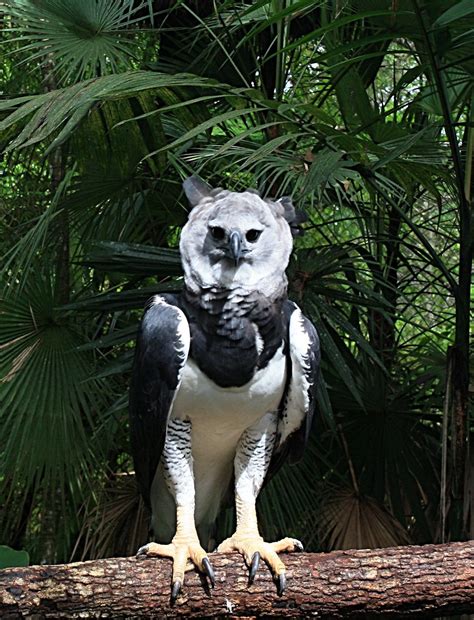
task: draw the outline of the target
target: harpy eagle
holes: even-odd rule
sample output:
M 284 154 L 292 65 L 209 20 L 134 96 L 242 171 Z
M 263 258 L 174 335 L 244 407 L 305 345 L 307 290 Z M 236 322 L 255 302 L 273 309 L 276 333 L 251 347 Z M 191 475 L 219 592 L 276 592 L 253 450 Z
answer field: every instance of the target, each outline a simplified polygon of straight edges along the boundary
M 173 557 L 172 601 L 179 595 L 187 567 L 194 565 L 214 583 L 214 573 L 206 552 L 216 519 L 230 491 L 235 494 L 236 531 L 217 547 L 220 552 L 240 551 L 249 567 L 249 582 L 253 581 L 261 557 L 271 568 L 280 596 L 286 586 L 285 567 L 277 552 L 302 550 L 301 542 L 289 537 L 269 544 L 260 536 L 256 512 L 256 500 L 266 478 L 279 468 L 286 457 L 298 460 L 308 437 L 315 405 L 315 393 L 320 356 L 318 336 L 314 326 L 288 298 L 286 270 L 292 249 L 292 235 L 297 229 L 298 218 L 290 199 L 265 200 L 251 190 L 239 193 L 213 189 L 194 176 L 185 180 L 183 187 L 192 209 L 179 239 L 184 275 L 182 293 L 157 295 L 149 301 L 139 329 L 130 394 L 131 442 L 137 480 L 141 493 L 152 511 L 152 524 L 157 543 L 152 542 L 139 549 L 138 555 Z

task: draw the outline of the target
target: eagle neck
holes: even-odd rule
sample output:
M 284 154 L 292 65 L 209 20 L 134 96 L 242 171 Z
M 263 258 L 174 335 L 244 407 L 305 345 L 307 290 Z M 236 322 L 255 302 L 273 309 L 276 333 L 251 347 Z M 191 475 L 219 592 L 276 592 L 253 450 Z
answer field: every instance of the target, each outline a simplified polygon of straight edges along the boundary
M 222 297 L 223 295 L 232 296 L 236 293 L 241 293 L 245 295 L 259 295 L 263 296 L 271 302 L 287 297 L 288 280 L 285 272 L 281 272 L 270 274 L 255 281 L 247 282 L 234 279 L 224 284 L 212 281 L 206 281 L 199 277 L 198 273 L 191 270 L 184 261 L 183 265 L 185 269 L 184 282 L 184 290 L 197 296 L 205 295 L 210 296 Z

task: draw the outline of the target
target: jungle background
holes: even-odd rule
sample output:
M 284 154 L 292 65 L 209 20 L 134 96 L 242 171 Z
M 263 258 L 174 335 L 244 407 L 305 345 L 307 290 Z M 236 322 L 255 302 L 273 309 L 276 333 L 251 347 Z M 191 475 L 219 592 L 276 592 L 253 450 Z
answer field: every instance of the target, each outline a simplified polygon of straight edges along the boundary
M 474 535 L 474 484 L 473 423 L 469 415 L 469 339 L 472 260 L 471 210 L 474 133 L 474 4 L 469 0 L 259 0 L 255 2 L 154 0 L 13 0 L 1 2 L 0 141 L 3 153 L 0 181 L 1 250 L 0 354 L 0 544 L 27 551 L 32 562 L 56 562 L 134 553 L 148 538 L 148 518 L 136 490 L 129 453 L 127 395 L 135 335 L 144 304 L 152 294 L 180 288 L 179 233 L 188 213 L 181 181 L 194 172 L 211 184 L 239 191 L 252 186 L 271 198 L 287 195 L 308 215 L 304 237 L 298 238 L 289 271 L 290 295 L 312 319 L 320 333 L 323 355 L 317 419 L 303 462 L 285 466 L 260 495 L 259 509 L 266 536 L 292 535 L 303 540 L 309 551 L 468 539 Z M 222 537 L 232 522 L 231 513 L 219 525 Z

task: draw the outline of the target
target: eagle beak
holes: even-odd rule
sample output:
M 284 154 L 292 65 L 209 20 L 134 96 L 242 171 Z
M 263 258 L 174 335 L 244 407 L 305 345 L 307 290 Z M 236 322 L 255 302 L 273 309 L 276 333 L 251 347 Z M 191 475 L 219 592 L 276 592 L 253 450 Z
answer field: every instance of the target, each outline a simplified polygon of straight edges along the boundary
M 236 266 L 238 265 L 239 261 L 242 256 L 242 247 L 241 249 L 243 239 L 241 233 L 235 230 L 230 233 L 229 238 L 229 247 L 231 256 L 234 260 Z

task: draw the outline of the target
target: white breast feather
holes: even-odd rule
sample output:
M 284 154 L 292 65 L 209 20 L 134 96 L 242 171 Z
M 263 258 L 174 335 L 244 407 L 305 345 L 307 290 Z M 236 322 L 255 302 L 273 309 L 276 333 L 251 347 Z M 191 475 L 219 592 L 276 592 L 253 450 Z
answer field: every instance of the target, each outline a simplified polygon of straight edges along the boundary
M 286 380 L 286 361 L 282 345 L 266 367 L 257 371 L 252 379 L 245 386 L 225 388 L 217 385 L 203 373 L 192 359 L 188 359 L 184 368 L 181 384 L 175 399 L 170 418 L 190 419 L 192 426 L 192 449 L 196 495 L 196 520 L 207 518 L 211 523 L 217 514 L 223 494 L 227 489 L 232 476 L 233 464 L 238 443 L 245 430 L 270 412 L 277 410 L 282 398 Z
M 205 375 L 192 359 L 188 359 L 183 371 L 182 382 L 174 405 L 172 416 L 191 419 L 193 423 L 203 420 L 212 427 L 217 428 L 227 420 L 231 422 L 232 428 L 242 431 L 266 413 L 277 409 L 283 394 L 286 378 L 286 362 L 282 345 L 277 351 L 266 367 L 257 371 L 253 377 L 247 384 L 237 387 L 220 387 Z

